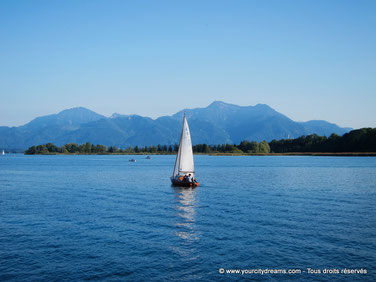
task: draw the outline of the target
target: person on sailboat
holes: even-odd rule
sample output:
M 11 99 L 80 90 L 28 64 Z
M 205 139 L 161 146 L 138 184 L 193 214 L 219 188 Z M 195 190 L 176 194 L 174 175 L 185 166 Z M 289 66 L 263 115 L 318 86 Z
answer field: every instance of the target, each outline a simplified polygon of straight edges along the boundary
M 191 183 L 193 183 L 194 180 L 191 174 L 189 174 L 188 177 L 188 181 Z
M 185 174 L 183 180 L 185 182 L 189 182 L 189 176 Z

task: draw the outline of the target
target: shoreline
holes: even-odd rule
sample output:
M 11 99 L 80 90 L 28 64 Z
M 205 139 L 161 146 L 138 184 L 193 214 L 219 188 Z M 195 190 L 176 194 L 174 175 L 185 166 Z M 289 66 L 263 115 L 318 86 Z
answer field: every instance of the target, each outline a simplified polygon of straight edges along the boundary
M 376 152 L 340 152 L 336 153 L 320 152 L 291 152 L 287 153 L 248 153 L 250 154 L 244 153 L 194 153 L 194 155 L 222 156 L 355 156 L 374 157 L 376 156 Z M 149 156 L 156 155 L 176 155 L 176 153 L 147 153 L 141 152 L 143 153 L 56 153 L 34 154 L 23 154 L 26 155 L 135 155 L 146 156 L 151 155 Z

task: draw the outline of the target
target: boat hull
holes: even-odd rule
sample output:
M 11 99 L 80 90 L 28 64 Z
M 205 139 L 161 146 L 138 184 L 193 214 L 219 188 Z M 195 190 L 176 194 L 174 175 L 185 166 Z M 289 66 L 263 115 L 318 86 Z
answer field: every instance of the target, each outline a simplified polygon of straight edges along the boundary
M 172 178 L 171 176 L 171 182 L 173 186 L 186 187 L 198 187 L 199 185 L 199 183 L 195 181 L 196 182 L 190 182 L 184 181 L 176 178 Z

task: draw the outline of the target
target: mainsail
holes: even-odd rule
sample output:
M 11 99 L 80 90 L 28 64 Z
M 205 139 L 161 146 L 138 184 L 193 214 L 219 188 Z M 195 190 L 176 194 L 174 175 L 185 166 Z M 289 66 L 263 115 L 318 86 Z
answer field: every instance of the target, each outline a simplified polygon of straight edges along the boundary
M 173 173 L 173 177 L 174 177 L 179 174 L 185 174 L 190 173 L 194 178 L 194 164 L 192 146 L 190 133 L 188 124 L 185 116 L 184 114 L 183 125 L 183 126 L 180 139 L 179 147 L 177 155 L 174 169 Z

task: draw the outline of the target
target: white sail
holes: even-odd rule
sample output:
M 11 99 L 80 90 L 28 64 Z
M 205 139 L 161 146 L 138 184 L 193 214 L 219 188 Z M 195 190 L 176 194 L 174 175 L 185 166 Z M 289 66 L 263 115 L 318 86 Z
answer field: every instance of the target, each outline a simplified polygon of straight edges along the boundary
M 179 149 L 177 154 L 174 168 L 173 175 L 172 177 L 175 177 L 179 172 L 180 155 L 180 147 L 179 145 Z
M 2 151 L 2 155 L 5 155 L 5 151 L 3 149 Z
M 174 177 L 178 174 L 185 174 L 190 173 L 194 178 L 194 164 L 192 146 L 190 133 L 188 124 L 185 115 L 183 121 L 183 126 L 180 139 L 179 147 L 177 155 L 174 169 L 173 176 Z

